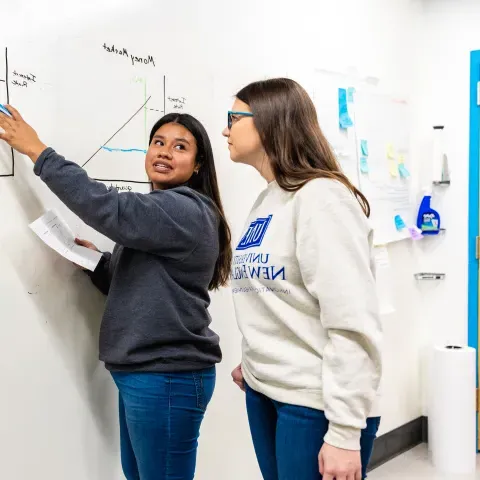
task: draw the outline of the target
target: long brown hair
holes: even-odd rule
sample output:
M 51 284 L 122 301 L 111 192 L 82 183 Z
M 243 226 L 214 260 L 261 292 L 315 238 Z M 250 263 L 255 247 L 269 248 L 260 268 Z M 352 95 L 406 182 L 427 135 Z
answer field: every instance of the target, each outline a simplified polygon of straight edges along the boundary
M 370 216 L 370 206 L 365 196 L 355 187 L 341 170 L 332 148 L 321 130 L 314 104 L 306 91 L 295 81 L 285 78 L 277 78 L 251 83 L 237 93 L 236 97 L 248 105 L 254 115 L 253 120 L 258 131 L 265 151 L 270 161 L 275 178 L 281 188 L 288 191 L 297 191 L 313 178 L 329 178 L 339 181 L 349 189 L 359 202 L 366 216 Z
M 180 124 L 184 127 L 194 136 L 197 146 L 197 153 L 196 160 L 200 168 L 197 174 L 192 175 L 192 176 L 185 185 L 210 198 L 215 206 L 220 219 L 219 232 L 219 255 L 216 262 L 213 276 L 209 285 L 209 290 L 214 290 L 226 285 L 229 280 L 232 259 L 231 232 L 224 211 L 219 190 L 212 147 L 209 137 L 201 122 L 189 114 L 172 113 L 164 116 L 153 126 L 150 136 L 150 144 L 153 137 L 160 127 L 165 124 L 172 123 Z

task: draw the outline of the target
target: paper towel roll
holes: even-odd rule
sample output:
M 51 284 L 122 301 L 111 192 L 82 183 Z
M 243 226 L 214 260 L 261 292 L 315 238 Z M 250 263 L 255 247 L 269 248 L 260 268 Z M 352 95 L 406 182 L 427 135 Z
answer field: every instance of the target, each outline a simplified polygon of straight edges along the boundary
M 431 375 L 431 389 L 429 414 L 429 440 L 433 464 L 439 472 L 451 474 L 471 474 L 475 472 L 476 463 L 476 352 L 474 348 L 459 346 L 434 347 Z

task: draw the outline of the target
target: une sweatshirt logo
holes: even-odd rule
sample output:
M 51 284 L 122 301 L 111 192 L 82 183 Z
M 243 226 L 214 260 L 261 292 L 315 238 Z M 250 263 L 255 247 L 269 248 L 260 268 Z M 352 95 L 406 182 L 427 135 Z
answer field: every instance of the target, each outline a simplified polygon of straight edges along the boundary
M 245 250 L 251 248 L 260 246 L 264 238 L 273 215 L 269 215 L 268 217 L 264 218 L 258 218 L 251 223 L 242 239 L 240 241 L 236 249 L 237 250 Z

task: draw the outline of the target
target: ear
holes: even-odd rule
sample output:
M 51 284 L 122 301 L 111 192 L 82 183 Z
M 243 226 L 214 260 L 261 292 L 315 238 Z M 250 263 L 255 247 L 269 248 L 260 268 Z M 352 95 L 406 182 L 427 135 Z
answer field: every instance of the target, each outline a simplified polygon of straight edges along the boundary
M 203 161 L 203 157 L 200 155 L 201 156 L 197 157 L 195 164 L 194 171 L 195 174 L 198 174 L 203 164 L 202 159 Z

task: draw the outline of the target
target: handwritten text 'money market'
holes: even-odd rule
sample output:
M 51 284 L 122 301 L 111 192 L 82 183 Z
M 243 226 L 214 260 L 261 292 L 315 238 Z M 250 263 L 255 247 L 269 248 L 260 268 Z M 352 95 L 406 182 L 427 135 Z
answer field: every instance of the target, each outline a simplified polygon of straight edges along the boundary
M 106 52 L 125 57 L 130 58 L 133 65 L 140 63 L 141 64 L 152 64 L 155 68 L 155 62 L 153 56 L 149 55 L 147 57 L 135 56 L 133 54 L 129 54 L 127 48 L 118 48 L 113 45 L 110 46 L 104 43 L 103 47 Z

